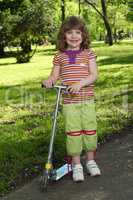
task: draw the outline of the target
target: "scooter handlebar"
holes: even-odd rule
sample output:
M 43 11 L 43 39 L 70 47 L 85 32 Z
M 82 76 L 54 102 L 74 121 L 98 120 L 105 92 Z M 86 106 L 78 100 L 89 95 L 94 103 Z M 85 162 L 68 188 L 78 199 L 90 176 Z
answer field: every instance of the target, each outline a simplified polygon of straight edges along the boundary
M 52 88 L 63 89 L 67 89 L 68 86 L 60 85 L 53 85 Z M 44 84 L 41 84 L 42 89 L 43 88 L 46 88 Z

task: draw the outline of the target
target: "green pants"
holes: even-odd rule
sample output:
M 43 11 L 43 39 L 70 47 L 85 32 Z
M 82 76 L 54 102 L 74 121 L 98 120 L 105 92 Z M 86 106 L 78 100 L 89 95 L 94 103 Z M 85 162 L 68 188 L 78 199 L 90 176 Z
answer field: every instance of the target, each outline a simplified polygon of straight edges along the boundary
M 81 154 L 82 150 L 88 151 L 92 151 L 96 149 L 97 147 L 97 135 L 96 131 L 97 127 L 96 117 L 95 106 L 94 100 L 93 99 L 85 102 L 70 104 L 64 104 L 63 107 L 63 111 L 65 123 L 65 131 L 67 135 L 66 146 L 67 151 L 68 155 L 72 156 L 79 155 Z

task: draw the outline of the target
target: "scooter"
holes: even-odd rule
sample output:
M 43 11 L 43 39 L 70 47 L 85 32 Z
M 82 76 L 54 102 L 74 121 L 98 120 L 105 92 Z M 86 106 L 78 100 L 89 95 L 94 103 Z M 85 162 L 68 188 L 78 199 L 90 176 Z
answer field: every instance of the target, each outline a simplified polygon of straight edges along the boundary
M 44 167 L 43 171 L 40 182 L 41 190 L 43 191 L 47 191 L 47 186 L 50 180 L 51 181 L 57 181 L 67 174 L 70 173 L 71 173 L 72 169 L 71 162 L 69 158 L 66 163 L 67 164 L 65 164 L 59 168 L 58 169 L 54 169 L 52 160 L 53 154 L 53 149 L 54 143 L 56 132 L 57 117 L 59 108 L 59 105 L 61 93 L 64 89 L 64 92 L 67 88 L 67 86 L 62 86 L 57 85 L 53 86 L 57 91 L 57 93 L 56 104 L 54 112 L 53 121 L 52 127 L 50 140 L 48 154 L 47 163 L 46 161 L 45 168 Z M 41 86 L 44 87 L 44 85 Z

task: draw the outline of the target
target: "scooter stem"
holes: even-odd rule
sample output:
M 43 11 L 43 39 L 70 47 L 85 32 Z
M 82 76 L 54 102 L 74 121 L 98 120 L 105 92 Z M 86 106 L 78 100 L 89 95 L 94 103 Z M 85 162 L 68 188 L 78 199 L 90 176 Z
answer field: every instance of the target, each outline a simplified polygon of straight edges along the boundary
M 56 85 L 53 87 L 58 89 L 58 90 L 56 102 L 56 105 L 54 115 L 53 124 L 51 134 L 51 138 L 49 146 L 49 148 L 48 161 L 46 162 L 51 163 L 52 155 L 53 151 L 53 147 L 56 131 L 55 132 L 56 127 L 57 117 L 59 105 L 60 98 L 61 92 L 62 89 L 66 89 L 68 87 L 64 86 L 60 86 Z

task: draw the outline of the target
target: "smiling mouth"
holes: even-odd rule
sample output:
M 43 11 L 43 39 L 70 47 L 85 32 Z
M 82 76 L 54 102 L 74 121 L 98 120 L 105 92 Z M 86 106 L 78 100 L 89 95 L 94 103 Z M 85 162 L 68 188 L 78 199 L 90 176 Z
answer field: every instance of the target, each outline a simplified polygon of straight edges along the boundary
M 70 42 L 75 42 L 73 43 L 80 41 L 78 40 L 70 40 Z

